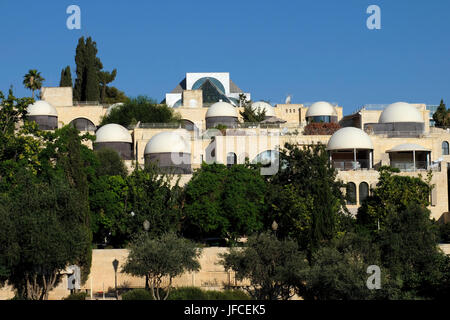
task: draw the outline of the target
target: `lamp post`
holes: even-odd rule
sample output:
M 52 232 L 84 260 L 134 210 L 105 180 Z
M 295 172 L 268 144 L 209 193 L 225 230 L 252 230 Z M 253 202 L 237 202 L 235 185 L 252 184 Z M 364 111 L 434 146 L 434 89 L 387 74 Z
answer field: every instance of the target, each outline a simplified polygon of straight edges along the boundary
M 146 219 L 143 223 L 143 227 L 146 233 L 148 233 L 148 231 L 150 227 L 150 222 L 147 220 Z M 148 280 L 148 276 L 146 273 L 145 280 L 145 287 L 147 291 L 149 288 L 148 282 L 149 278 Z
M 112 262 L 115 273 L 115 291 L 116 299 L 118 300 L 117 282 L 117 273 L 119 261 L 116 259 L 114 259 L 113 262 Z

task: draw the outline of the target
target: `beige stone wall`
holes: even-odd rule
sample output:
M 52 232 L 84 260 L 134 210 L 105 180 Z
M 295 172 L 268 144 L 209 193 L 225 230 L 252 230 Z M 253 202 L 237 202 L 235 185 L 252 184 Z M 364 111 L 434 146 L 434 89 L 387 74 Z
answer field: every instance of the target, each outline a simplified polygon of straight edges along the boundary
M 203 106 L 203 99 L 202 90 L 184 90 L 182 94 L 182 99 L 183 107 L 186 108 L 202 108 Z
M 289 123 L 301 123 L 301 113 L 302 115 L 301 109 L 303 109 L 303 105 L 301 104 L 279 104 L 275 105 L 275 111 L 276 117 L 280 118 L 287 121 Z
M 119 262 L 117 276 L 117 283 L 118 287 L 134 288 L 143 288 L 145 285 L 145 278 L 131 276 L 122 272 L 122 268 L 126 261 L 129 253 L 127 249 L 97 249 L 92 251 L 92 262 L 91 271 L 88 279 L 82 287 L 82 290 L 88 290 L 94 294 L 98 292 L 113 290 L 115 286 L 115 275 L 113 263 L 116 258 Z M 249 283 L 236 281 L 234 272 L 225 270 L 219 263 L 220 259 L 219 254 L 225 253 L 230 249 L 219 247 L 203 248 L 199 261 L 201 268 L 199 272 L 188 272 L 174 279 L 173 284 L 174 287 L 188 286 L 194 286 L 210 290 L 220 290 L 226 285 L 244 285 Z M 67 277 L 63 276 L 63 280 L 49 295 L 49 300 L 58 300 L 68 296 L 70 292 L 67 289 Z M 10 287 L 0 288 L 0 300 L 10 299 L 15 295 Z
M 103 116 L 105 115 L 107 108 L 100 105 L 84 105 L 80 106 L 64 106 L 56 107 L 58 114 L 58 123 L 59 127 L 69 124 L 73 120 L 77 118 L 85 118 L 89 120 L 94 123 L 97 127 L 100 123 Z
M 73 106 L 73 101 L 72 97 L 73 95 L 71 87 L 41 87 L 41 95 L 42 99 L 48 102 L 55 107 L 60 107 Z

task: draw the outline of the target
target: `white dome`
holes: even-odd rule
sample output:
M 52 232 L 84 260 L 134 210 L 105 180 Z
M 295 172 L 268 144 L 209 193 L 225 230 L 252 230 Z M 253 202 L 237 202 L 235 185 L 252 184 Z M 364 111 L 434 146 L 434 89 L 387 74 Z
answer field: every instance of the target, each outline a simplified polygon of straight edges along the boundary
M 96 142 L 125 142 L 132 143 L 132 137 L 128 130 L 124 127 L 118 124 L 106 124 L 98 129 L 96 132 Z
M 106 116 L 110 114 L 110 113 L 114 108 L 119 107 L 125 104 L 123 103 L 117 103 L 113 104 L 107 108 L 106 112 Z
M 258 109 L 263 110 L 265 110 L 265 115 L 266 117 L 270 117 L 275 116 L 275 109 L 269 103 L 262 101 L 259 101 L 252 103 L 252 108 L 256 110 Z
M 424 122 L 423 118 L 417 108 L 408 103 L 402 102 L 398 102 L 396 103 L 390 104 L 387 108 L 383 110 L 379 119 L 379 123 L 384 123 L 405 122 Z
M 420 145 L 415 144 L 405 143 L 406 144 L 401 144 L 396 146 L 391 149 L 386 151 L 387 152 L 394 152 L 413 151 L 432 151 Z
M 337 114 L 335 108 L 329 103 L 324 101 L 320 101 L 312 104 L 308 109 L 306 113 L 305 117 L 322 116 L 337 116 Z
M 144 152 L 144 154 L 161 153 L 186 153 L 191 154 L 191 149 L 189 139 L 189 133 L 185 130 L 176 130 L 178 131 L 162 132 L 157 134 L 150 139 L 146 145 Z
M 335 132 L 331 137 L 329 141 L 327 146 L 327 150 L 332 150 L 355 149 L 373 149 L 373 145 L 371 140 L 369 136 L 365 132 L 360 129 L 353 127 L 345 127 Z
M 217 102 L 210 106 L 206 114 L 205 118 L 214 117 L 238 117 L 238 115 L 237 111 L 235 107 L 229 103 L 223 102 Z
M 55 108 L 51 104 L 47 102 L 42 100 L 39 100 L 34 103 L 30 105 L 27 107 L 27 111 L 29 116 L 57 116 L 57 112 Z

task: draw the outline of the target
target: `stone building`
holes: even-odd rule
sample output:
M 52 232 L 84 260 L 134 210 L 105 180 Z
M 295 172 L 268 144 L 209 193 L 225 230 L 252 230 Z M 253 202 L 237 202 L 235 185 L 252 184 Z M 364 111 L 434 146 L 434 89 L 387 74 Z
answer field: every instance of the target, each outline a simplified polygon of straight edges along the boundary
M 243 109 L 239 105 L 239 95 L 244 94 L 248 100 L 251 94 L 245 93 L 232 82 L 228 73 L 189 73 L 171 93 L 166 94 L 166 101 L 182 118 L 180 124 L 140 124 L 127 128 L 116 125 L 107 125 L 98 129 L 102 117 L 114 107 L 95 104 L 73 103 L 71 88 L 42 88 L 42 100 L 55 109 L 59 127 L 71 123 L 81 130 L 97 134 L 94 149 L 107 144 L 117 148 L 130 169 L 134 165 L 144 166 L 146 162 L 153 161 L 163 167 L 173 169 L 182 176 L 182 183 L 189 181 L 193 170 L 199 167 L 203 161 L 210 162 L 214 161 L 228 165 L 244 163 L 246 159 L 255 162 L 266 161 L 262 174 L 274 174 L 278 168 L 276 155 L 286 142 L 307 145 L 321 143 L 327 146 L 333 166 L 338 170 L 338 178 L 349 184 L 348 190 L 354 195 L 347 205 L 353 214 L 378 181 L 378 167 L 388 165 L 400 169 L 400 175 L 414 176 L 425 175 L 428 170 L 432 170 L 434 188 L 430 195 L 432 218 L 445 220 L 449 207 L 447 164 L 450 160 L 449 147 L 450 131 L 430 126 L 430 111 L 425 104 L 398 102 L 377 109 L 363 107 L 351 114 L 343 116 L 343 107 L 322 101 L 311 104 L 270 104 L 261 100 L 252 104 L 254 109 L 265 109 L 267 121 L 259 123 L 243 123 L 240 113 Z M 312 122 L 338 123 L 342 128 L 331 135 L 303 135 L 304 126 Z

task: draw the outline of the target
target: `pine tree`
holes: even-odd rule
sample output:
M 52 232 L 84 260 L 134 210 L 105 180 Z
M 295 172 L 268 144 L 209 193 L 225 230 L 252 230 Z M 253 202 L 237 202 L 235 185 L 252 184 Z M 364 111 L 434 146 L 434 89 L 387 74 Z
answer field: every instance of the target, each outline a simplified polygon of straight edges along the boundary
M 68 66 L 64 69 L 62 69 L 61 74 L 60 87 L 71 87 L 73 86 L 71 74 L 70 66 Z

